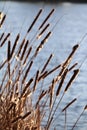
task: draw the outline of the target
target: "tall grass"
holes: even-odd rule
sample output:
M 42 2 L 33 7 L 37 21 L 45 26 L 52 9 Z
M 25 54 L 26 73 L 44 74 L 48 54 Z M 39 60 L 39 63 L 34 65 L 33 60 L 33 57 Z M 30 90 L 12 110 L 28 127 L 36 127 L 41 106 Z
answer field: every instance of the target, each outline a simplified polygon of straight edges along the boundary
M 0 130 L 49 130 L 54 129 L 54 130 L 58 129 L 55 124 L 54 126 L 55 117 L 56 113 L 59 109 L 60 104 L 65 95 L 71 87 L 79 72 L 79 68 L 77 69 L 75 68 L 78 63 L 75 63 L 71 66 L 70 64 L 79 46 L 78 44 L 72 47 L 72 49 L 68 57 L 61 63 L 57 65 L 50 69 L 48 69 L 48 66 L 53 57 L 53 54 L 49 54 L 49 56 L 42 66 L 36 71 L 35 71 L 33 75 L 31 70 L 34 68 L 34 64 L 36 58 L 37 60 L 38 56 L 38 55 L 45 45 L 50 37 L 52 32 L 50 29 L 47 33 L 48 28 L 49 30 L 50 23 L 48 23 L 48 19 L 51 18 L 52 14 L 54 13 L 54 9 L 51 10 L 39 27 L 37 31 L 37 34 L 33 38 L 40 41 L 39 45 L 35 48 L 34 47 L 29 38 L 28 40 L 27 37 L 31 33 L 32 29 L 40 16 L 43 10 L 41 9 L 40 9 L 35 18 L 31 24 L 26 31 L 26 35 L 24 37 L 19 34 L 20 33 L 17 34 L 15 40 L 14 38 L 14 43 L 10 40 L 11 38 L 11 34 L 9 33 L 6 35 L 4 31 L 0 36 L 0 50 L 6 43 L 7 45 L 7 52 L 6 59 L 2 62 L 0 64 L 0 71 L 3 71 L 3 75 L 1 75 L 0 90 Z M 67 109 L 71 109 L 69 108 L 73 106 L 73 103 L 77 101 L 77 97 L 73 97 L 73 98 L 69 103 L 68 101 L 66 105 L 63 109 L 62 107 L 60 114 L 65 112 L 65 118 L 64 129 L 66 129 L 67 117 L 67 112 L 66 114 Z M 0 31 L 3 28 L 4 24 L 3 24 L 6 17 L 6 15 L 1 16 L 3 14 L 0 14 Z M 83 113 L 87 108 L 87 106 L 85 106 L 83 111 L 76 121 L 72 126 L 72 130 L 74 129 Z M 67 86 L 64 86 L 64 82 L 69 72 L 73 72 L 72 75 L 66 85 Z M 54 79 L 48 78 L 51 80 L 47 83 L 46 79 L 51 76 L 54 72 L 58 73 L 52 78 Z M 63 93 L 60 99 L 59 97 L 61 94 L 61 90 L 64 87 Z M 47 86 L 47 87 L 43 86 L 43 82 L 46 82 Z M 21 42 L 20 40 L 21 36 L 23 40 Z

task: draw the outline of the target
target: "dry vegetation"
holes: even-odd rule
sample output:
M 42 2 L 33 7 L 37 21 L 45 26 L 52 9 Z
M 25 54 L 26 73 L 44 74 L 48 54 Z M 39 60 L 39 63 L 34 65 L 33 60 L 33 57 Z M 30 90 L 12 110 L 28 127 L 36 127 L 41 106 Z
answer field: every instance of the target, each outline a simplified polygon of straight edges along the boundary
M 40 9 L 37 15 L 28 29 L 21 43 L 20 40 L 21 34 L 18 33 L 14 41 L 10 41 L 11 34 L 10 33 L 6 34 L 3 31 L 0 35 L 0 50 L 6 43 L 7 45 L 7 53 L 6 60 L 0 63 L 0 70 L 3 71 L 2 79 L 0 85 L 0 130 L 47 130 L 52 129 L 56 130 L 56 126 L 54 126 L 55 115 L 56 111 L 58 111 L 59 106 L 63 98 L 66 93 L 70 88 L 72 84 L 79 72 L 79 69 L 75 69 L 77 63 L 73 64 L 70 68 L 70 64 L 74 55 L 77 50 L 79 46 L 77 43 L 72 49 L 71 52 L 64 62 L 59 64 L 55 66 L 49 70 L 47 67 L 50 63 L 53 57 L 53 54 L 50 54 L 48 58 L 44 63 L 42 67 L 38 69 L 37 70 L 34 74 L 34 76 L 31 72 L 32 67 L 33 69 L 34 62 L 40 52 L 43 48 L 51 34 L 51 30 L 47 32 L 48 29 L 50 25 L 48 22 L 48 20 L 54 12 L 53 8 L 50 13 L 49 13 L 41 24 L 37 31 L 38 32 L 35 36 L 36 40 L 40 41 L 39 45 L 35 48 L 33 50 L 33 45 L 31 44 L 29 39 L 26 37 L 31 33 L 32 29 L 40 16 L 42 12 L 42 9 Z M 67 124 L 66 116 L 66 112 L 67 108 L 71 107 L 73 103 L 77 100 L 77 98 L 73 98 L 65 107 L 61 109 L 62 114 L 64 111 L 65 115 L 65 125 L 64 123 L 65 128 L 63 129 L 66 129 L 66 122 Z M 64 83 L 64 79 L 68 76 L 66 75 L 72 71 L 72 75 L 67 83 L 67 84 L 64 89 L 64 91 L 60 99 L 58 99 L 59 96 Z M 48 82 L 48 86 L 46 89 L 42 84 L 44 80 L 44 83 L 47 77 L 52 75 L 55 71 L 58 72 L 56 76 L 51 80 Z M 6 16 L 7 15 L 3 15 L 1 18 L 2 12 L 0 15 L 0 30 L 2 30 Z M 83 111 L 71 128 L 73 130 L 83 113 L 87 108 L 87 106 L 85 106 Z M 57 99 L 59 101 L 56 103 Z

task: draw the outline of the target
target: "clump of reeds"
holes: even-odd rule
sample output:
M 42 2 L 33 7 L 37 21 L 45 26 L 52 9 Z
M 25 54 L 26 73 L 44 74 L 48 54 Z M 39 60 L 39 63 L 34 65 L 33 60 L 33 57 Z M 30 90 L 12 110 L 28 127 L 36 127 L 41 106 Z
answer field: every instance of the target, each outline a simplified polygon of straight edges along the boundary
M 79 72 L 79 69 L 75 69 L 76 63 L 70 67 L 70 64 L 74 55 L 77 50 L 79 46 L 78 44 L 74 46 L 73 47 L 71 52 L 64 62 L 57 65 L 50 69 L 51 70 L 47 69 L 48 66 L 53 57 L 53 54 L 50 54 L 46 61 L 44 61 L 44 65 L 40 68 L 32 75 L 31 69 L 33 68 L 35 60 L 42 49 L 44 47 L 52 32 L 51 30 L 47 32 L 48 27 L 49 29 L 50 23 L 48 23 L 48 19 L 50 18 L 54 11 L 54 9 L 51 10 L 39 27 L 37 31 L 37 33 L 34 38 L 35 39 L 40 41 L 40 43 L 33 52 L 33 44 L 30 43 L 33 42 L 29 39 L 27 37 L 32 30 L 32 29 L 40 16 L 43 10 L 41 8 L 35 18 L 26 32 L 26 34 L 21 42 L 20 41 L 21 33 L 20 35 L 19 32 L 14 40 L 14 44 L 10 39 L 10 34 L 9 32 L 6 36 L 4 31 L 0 36 L 0 48 L 1 48 L 6 44 L 8 44 L 7 49 L 7 54 L 6 59 L 2 62 L 0 64 L 0 71 L 4 71 L 4 67 L 5 68 L 5 72 L 3 72 L 2 79 L 0 83 L 0 130 L 48 130 L 53 128 L 56 129 L 53 123 L 55 119 L 54 115 L 58 109 L 63 97 L 70 88 L 72 84 Z M 42 84 L 43 80 L 45 83 L 45 79 L 52 74 L 58 70 L 59 70 L 57 74 L 53 79 L 49 81 L 49 85 L 46 89 Z M 61 93 L 61 90 L 63 86 L 64 82 L 64 81 L 67 76 L 72 70 L 74 72 L 73 73 L 66 85 L 62 96 L 60 100 L 58 98 Z M 74 98 L 63 108 L 62 108 L 61 112 L 63 112 L 67 110 L 77 99 L 78 98 Z M 2 29 L 2 26 L 7 15 L 3 15 L 3 17 L 0 17 L 1 21 L 0 22 L 0 29 Z M 72 130 L 76 126 L 78 119 L 73 127 L 72 125 Z M 84 109 L 85 110 L 87 109 L 87 105 Z M 59 101 L 56 103 L 57 99 Z M 45 36 L 42 35 L 44 34 Z

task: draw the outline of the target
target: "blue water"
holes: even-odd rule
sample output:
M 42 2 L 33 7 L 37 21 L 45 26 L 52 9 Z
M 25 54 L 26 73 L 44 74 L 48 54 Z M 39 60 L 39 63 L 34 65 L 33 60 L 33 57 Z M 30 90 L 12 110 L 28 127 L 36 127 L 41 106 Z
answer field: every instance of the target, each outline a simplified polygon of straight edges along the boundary
M 26 31 L 40 8 L 43 8 L 43 13 L 37 22 L 32 31 L 31 35 L 28 36 L 30 40 L 32 36 L 33 37 L 36 32 L 38 27 L 52 8 L 55 8 L 55 12 L 53 16 L 49 20 L 52 26 L 50 29 L 53 29 L 53 33 L 48 42 L 38 57 L 38 61 L 36 61 L 36 66 L 40 67 L 44 62 L 49 55 L 50 53 L 54 53 L 54 58 L 49 67 L 50 68 L 54 66 L 63 62 L 71 51 L 73 46 L 74 45 L 78 43 L 81 44 L 72 62 L 72 64 L 76 62 L 80 63 L 77 65 L 77 69 L 79 67 L 80 68 L 80 72 L 77 79 L 76 80 L 70 89 L 65 96 L 61 104 L 61 108 L 63 108 L 67 102 L 72 100 L 73 98 L 77 97 L 78 99 L 74 106 L 73 104 L 71 108 L 72 109 L 69 109 L 67 113 L 68 115 L 67 120 L 68 124 L 67 129 L 70 130 L 71 127 L 76 120 L 79 115 L 82 111 L 84 107 L 87 103 L 87 52 L 87 37 L 85 37 L 83 41 L 80 43 L 80 42 L 82 38 L 87 32 L 87 5 L 85 4 L 69 4 L 71 3 L 54 4 L 34 3 L 29 3 L 25 2 L 19 3 L 21 2 L 0 2 L 0 10 L 7 14 L 7 18 L 4 24 L 4 26 L 2 30 L 0 30 L 0 34 L 3 31 L 9 32 L 9 30 L 12 34 L 12 39 L 14 42 L 14 38 L 17 32 L 21 32 L 21 35 L 25 35 Z M 82 115 L 82 117 L 78 123 L 78 127 L 75 128 L 75 130 L 87 130 L 87 114 L 86 110 L 83 117 Z M 56 115 L 55 119 L 56 119 L 55 123 L 57 127 L 57 129 L 62 130 L 64 130 L 64 124 L 63 126 L 64 120 L 63 120 L 64 115 L 60 116 L 59 115 L 59 120 Z M 0 51 L 0 62 L 2 61 L 1 59 L 4 59 L 6 55 L 6 44 Z M 61 20 L 58 22 L 59 18 Z M 57 23 L 56 25 L 55 27 L 55 23 Z M 34 68 L 36 71 L 36 67 Z M 2 71 L 1 74 L 3 73 Z M 66 85 L 66 80 L 65 83 Z

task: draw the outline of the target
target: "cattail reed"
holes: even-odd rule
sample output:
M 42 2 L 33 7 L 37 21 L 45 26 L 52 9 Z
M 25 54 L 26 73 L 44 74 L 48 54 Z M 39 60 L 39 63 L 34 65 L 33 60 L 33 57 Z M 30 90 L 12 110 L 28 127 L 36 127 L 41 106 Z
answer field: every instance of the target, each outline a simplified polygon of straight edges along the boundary
M 87 104 L 84 108 L 84 110 L 87 110 Z
M 22 115 L 22 119 L 24 119 L 31 114 L 31 111 L 27 112 L 23 117 Z
M 77 49 L 78 49 L 79 45 L 78 44 L 74 46 L 73 47 L 72 51 L 66 60 L 63 65 L 64 68 L 69 65 L 72 58 Z
M 62 112 L 66 111 L 66 109 L 72 105 L 77 99 L 78 98 L 74 98 L 72 101 L 67 104 L 65 108 L 62 109 Z
M 0 20 L 2 20 L 3 14 L 4 13 L 0 12 Z
M 19 33 L 16 37 L 13 47 L 11 53 L 11 57 L 12 57 L 16 47 L 19 39 L 20 38 L 20 34 Z
M 62 77 L 57 90 L 56 92 L 56 96 L 57 96 L 61 93 L 60 92 L 61 89 L 65 79 L 68 72 L 68 69 L 66 69 Z
M 33 78 L 31 78 L 28 82 L 24 88 L 22 93 L 21 96 L 22 97 L 25 92 L 29 86 L 30 86 L 33 81 Z
M 11 43 L 12 42 L 8 41 L 8 45 L 7 56 L 8 66 L 8 70 L 9 78 L 10 80 L 10 53 L 11 47 Z M 10 88 L 10 81 L 9 83 L 9 90 Z
M 53 98 L 54 90 L 55 84 L 55 80 L 53 78 L 52 84 L 50 88 L 50 108 L 52 108 Z
M 66 86 L 65 91 L 64 89 L 65 93 L 69 88 L 74 80 L 78 74 L 79 73 L 79 69 L 75 69 L 77 70 L 74 70 L 74 73 L 70 79 L 67 85 Z
M 24 55 L 26 51 L 29 44 L 29 40 L 27 40 L 24 47 L 23 52 L 22 52 L 20 60 L 23 60 Z
M 33 45 L 29 46 L 29 40 L 27 36 L 32 30 L 35 24 L 39 18 L 42 12 L 42 9 L 40 9 L 35 18 L 28 29 L 27 30 L 26 35 L 21 37 L 21 33 L 17 34 L 12 47 L 11 48 L 12 41 L 10 41 L 10 36 L 12 36 L 11 33 L 6 34 L 6 37 L 5 34 L 7 32 L 1 32 L 0 39 L 0 47 L 1 47 L 7 43 L 7 54 L 4 61 L 0 63 L 0 69 L 4 77 L 0 77 L 0 130 L 48 130 L 52 128 L 53 129 L 55 123 L 53 122 L 57 119 L 55 118 L 59 119 L 57 114 L 56 116 L 57 111 L 59 115 L 61 115 L 61 111 L 63 112 L 67 110 L 77 99 L 78 98 L 74 98 L 71 102 L 67 102 L 67 104 L 63 109 L 59 108 L 59 106 L 64 98 L 65 94 L 65 93 L 70 87 L 79 72 L 79 69 L 75 69 L 73 74 L 70 78 L 66 85 L 62 95 L 61 97 L 61 88 L 62 90 L 65 83 L 65 80 L 69 72 L 73 70 L 76 66 L 79 63 L 75 63 L 70 67 L 71 60 L 79 46 L 78 44 L 73 47 L 71 52 L 66 60 L 58 65 L 58 64 L 53 67 L 54 68 L 49 69 L 49 65 L 53 57 L 53 54 L 51 53 L 43 65 L 40 63 L 39 66 L 41 66 L 42 65 L 42 67 L 38 69 L 36 68 L 38 68 L 37 64 L 35 64 L 35 59 L 39 57 L 37 55 L 44 46 L 47 41 L 52 33 L 55 27 L 58 22 L 56 23 L 51 31 L 47 31 L 50 25 L 49 21 L 48 21 L 53 13 L 54 13 L 54 9 L 52 9 L 37 29 L 37 30 L 36 34 L 32 37 L 32 42 L 37 44 L 39 38 L 41 38 L 40 43 L 36 48 L 32 48 L 34 47 Z M 73 130 L 83 113 L 87 108 L 87 105 L 85 105 L 84 109 L 77 120 L 76 121 L 72 128 Z M 4 15 L 0 21 L 1 21 L 0 26 L 3 24 L 6 17 L 6 15 Z M 33 75 L 31 69 L 33 70 L 34 74 Z M 65 120 L 65 126 L 66 124 L 66 118 Z M 19 40 L 22 38 L 22 41 Z M 2 27 L 1 29 L 0 31 L 2 31 Z M 35 39 L 33 39 L 34 37 L 35 35 Z M 34 71 L 36 69 L 38 71 Z M 51 76 L 51 74 L 55 74 Z
M 8 39 L 10 35 L 10 34 L 9 32 L 1 43 L 0 47 L 2 47 Z
M 43 73 L 49 63 L 53 56 L 53 54 L 51 54 L 48 59 L 43 68 L 42 69 L 41 73 Z
M 1 62 L 0 69 L 1 70 L 3 68 L 7 61 L 6 59 L 2 64 Z
M 5 14 L 2 19 L 0 23 L 0 28 L 2 26 L 6 18 L 6 14 Z
M 43 77 L 49 72 L 47 71 L 46 71 L 40 75 L 38 79 L 39 82 L 41 80 L 45 78 Z
M 39 69 L 36 74 L 35 80 L 33 88 L 33 92 L 34 91 L 36 90 L 36 86 L 38 82 L 39 72 L 40 74 Z
M 8 41 L 8 46 L 7 57 L 8 63 L 10 59 L 10 55 L 11 47 L 11 41 Z
M 13 119 L 11 123 L 15 123 L 16 122 L 23 117 L 21 116 L 16 117 L 15 119 Z
M 42 12 L 42 9 L 40 9 L 34 20 L 31 25 L 27 31 L 27 33 L 29 33 L 37 20 Z
M 39 26 L 39 30 L 42 28 L 47 21 L 51 16 L 55 10 L 56 9 L 52 9 L 51 12 L 50 12 L 42 23 L 40 27 Z
M 78 65 L 78 63 L 76 63 L 70 67 L 69 70 L 70 71 Z
M 34 55 L 36 58 L 36 56 L 40 51 L 43 47 L 45 42 L 46 42 L 51 34 L 51 32 L 49 32 L 41 42 L 40 44 L 37 48 Z
M 24 60 L 23 65 L 25 64 L 32 50 L 32 48 L 31 46 L 28 50 L 28 51 Z
M 2 33 L 0 37 L 0 42 L 4 36 L 4 33 Z
M 36 104 L 36 109 L 41 99 L 47 94 L 47 90 L 45 91 L 46 90 L 42 90 L 41 94 L 39 95 L 38 100 Z
M 38 33 L 37 39 L 40 39 L 43 34 L 44 32 L 45 34 L 45 32 L 50 25 L 51 24 L 47 24 L 39 34 Z
M 33 64 L 33 61 L 31 61 L 26 71 L 22 81 L 22 85 L 24 83 L 30 70 Z
M 45 75 L 44 74 L 44 78 L 45 78 L 52 73 L 61 67 L 61 65 L 59 65 L 55 67 L 51 70 Z
M 22 41 L 22 43 L 21 43 L 19 48 L 18 51 L 17 55 L 19 58 L 19 54 L 20 54 L 24 44 L 26 40 L 25 37 Z

